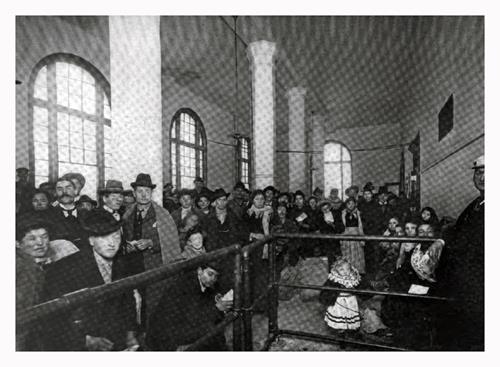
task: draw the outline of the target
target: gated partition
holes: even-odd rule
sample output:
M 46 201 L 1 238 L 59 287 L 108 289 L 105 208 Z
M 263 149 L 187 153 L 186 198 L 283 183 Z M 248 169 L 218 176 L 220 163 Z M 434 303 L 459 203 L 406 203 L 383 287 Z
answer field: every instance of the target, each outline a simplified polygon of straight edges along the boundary
M 323 290 L 346 291 L 345 289 L 308 284 L 292 284 L 280 282 L 276 256 L 276 238 L 301 239 L 345 240 L 368 241 L 413 242 L 435 242 L 435 238 L 418 238 L 374 236 L 357 236 L 314 234 L 289 234 L 283 233 L 269 236 L 243 247 L 234 245 L 187 260 L 165 265 L 155 269 L 93 288 L 86 288 L 24 310 L 17 313 L 17 327 L 22 328 L 58 311 L 73 309 L 99 299 L 109 297 L 116 293 L 130 290 L 172 277 L 176 274 L 196 269 L 199 265 L 230 256 L 234 256 L 234 300 L 232 311 L 227 313 L 223 321 L 204 336 L 187 348 L 190 352 L 196 350 L 211 338 L 224 330 L 228 325 L 233 324 L 233 351 L 253 351 L 252 318 L 256 307 L 263 299 L 267 299 L 268 335 L 261 350 L 267 350 L 279 335 L 307 339 L 327 343 L 336 343 L 342 345 L 350 344 L 369 349 L 406 350 L 395 346 L 292 330 L 281 329 L 278 323 L 279 287 L 286 287 Z M 256 251 L 261 251 L 266 243 L 268 247 L 268 286 L 262 294 L 252 294 L 252 279 L 251 274 L 252 266 L 251 255 Z M 430 302 L 447 302 L 451 300 L 443 297 L 384 291 L 349 289 L 348 293 L 359 294 L 384 295 L 390 297 L 402 297 L 428 300 Z M 314 241 L 308 241 L 303 245 L 313 245 Z

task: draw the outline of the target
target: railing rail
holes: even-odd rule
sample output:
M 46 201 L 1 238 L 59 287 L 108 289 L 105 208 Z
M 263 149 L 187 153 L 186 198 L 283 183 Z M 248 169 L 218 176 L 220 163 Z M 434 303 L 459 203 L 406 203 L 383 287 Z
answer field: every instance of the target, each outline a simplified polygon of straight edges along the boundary
M 226 256 L 239 253 L 241 249 L 241 245 L 233 245 L 226 248 L 205 254 L 192 259 L 164 265 L 148 271 L 99 286 L 90 288 L 86 288 L 64 295 L 60 297 L 24 310 L 18 312 L 17 317 L 17 325 L 21 326 L 37 320 L 46 316 L 54 312 L 76 307 L 90 302 L 97 299 L 107 298 L 119 292 L 130 290 L 158 281 L 188 270 L 195 269 L 199 266 Z
M 377 242 L 410 242 L 414 243 L 435 242 L 439 238 L 417 237 L 399 237 L 356 235 L 290 233 L 276 233 L 242 247 L 238 245 L 234 245 L 187 260 L 165 265 L 158 268 L 96 287 L 82 289 L 77 291 L 21 311 L 17 312 L 17 326 L 25 326 L 54 312 L 65 310 L 83 305 L 97 299 L 106 298 L 118 292 L 134 289 L 172 276 L 196 268 L 201 265 L 228 256 L 235 255 L 235 261 L 234 306 L 233 311 L 227 314 L 224 320 L 205 335 L 192 344 L 187 350 L 193 350 L 201 346 L 231 323 L 233 323 L 233 350 L 253 350 L 252 333 L 252 322 L 253 310 L 256 304 L 268 296 L 269 335 L 263 347 L 268 348 L 278 335 L 288 335 L 326 341 L 351 343 L 369 347 L 404 350 L 400 348 L 352 340 L 340 340 L 333 338 L 325 338 L 320 335 L 289 330 L 280 329 L 278 325 L 278 287 L 290 287 L 307 289 L 345 291 L 345 289 L 307 284 L 291 284 L 278 282 L 279 274 L 277 268 L 275 239 L 285 238 L 292 239 L 315 239 L 339 241 L 346 240 Z M 251 279 L 250 275 L 252 264 L 250 254 L 268 244 L 269 261 L 268 268 L 268 286 L 263 294 L 252 296 Z M 396 292 L 355 289 L 349 289 L 349 293 L 380 295 L 425 299 L 433 301 L 449 301 L 449 298 L 437 296 L 420 295 Z M 315 241 L 304 241 L 303 245 L 313 245 Z

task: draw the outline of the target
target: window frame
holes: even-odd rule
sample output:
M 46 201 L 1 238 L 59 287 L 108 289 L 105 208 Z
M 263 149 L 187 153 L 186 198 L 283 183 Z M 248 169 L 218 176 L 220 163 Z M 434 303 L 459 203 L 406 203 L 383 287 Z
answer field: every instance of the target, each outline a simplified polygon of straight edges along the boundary
M 343 199 L 345 195 L 344 191 L 349 187 L 348 186 L 344 187 L 344 173 L 343 166 L 348 163 L 350 166 L 350 172 L 351 170 L 350 178 L 351 186 L 352 184 L 353 173 L 352 158 L 352 154 L 350 149 L 346 145 L 339 141 L 329 140 L 325 142 L 323 148 L 323 152 L 324 156 L 323 159 L 324 181 L 323 183 L 325 187 L 325 196 L 330 195 L 326 191 L 326 170 L 328 164 L 340 164 L 341 186 L 339 189 L 339 196 Z M 326 155 L 324 154 L 326 150 L 326 146 L 330 144 L 336 144 L 340 146 L 340 160 L 336 161 L 326 161 Z M 343 160 L 343 147 L 349 154 L 349 160 Z
M 175 182 L 171 182 L 177 190 L 181 188 L 180 146 L 185 146 L 195 150 L 195 177 L 200 176 L 207 186 L 207 140 L 204 126 L 200 118 L 196 112 L 189 108 L 182 108 L 177 110 L 171 121 L 169 133 L 169 145 L 170 167 L 170 173 L 171 181 L 173 181 L 173 177 L 175 176 Z M 191 143 L 180 139 L 180 119 L 182 114 L 188 114 L 195 122 L 195 142 Z M 174 169 L 172 163 L 172 145 L 175 144 L 175 168 L 176 172 L 173 172 Z M 201 160 L 203 164 L 203 169 L 200 171 L 200 154 L 202 155 Z M 172 130 L 175 129 L 175 137 L 172 137 Z M 202 146 L 198 145 L 201 137 Z
M 48 114 L 48 182 L 55 182 L 59 176 L 59 163 L 57 125 L 57 112 L 67 113 L 71 116 L 76 116 L 96 123 L 96 149 L 97 187 L 103 186 L 105 179 L 105 170 L 104 125 L 111 126 L 111 119 L 104 117 L 104 102 L 106 96 L 111 107 L 110 84 L 101 72 L 90 63 L 82 58 L 72 54 L 60 53 L 46 56 L 36 64 L 31 73 L 28 85 L 28 108 L 29 112 L 28 121 L 28 135 L 30 180 L 35 183 L 35 147 L 34 114 L 35 107 L 47 108 Z M 95 80 L 96 106 L 95 114 L 91 114 L 65 106 L 57 105 L 56 62 L 62 62 L 75 65 L 90 73 Z M 47 66 L 47 101 L 35 97 L 35 84 L 39 71 Z
M 237 174 L 237 181 L 240 181 L 247 185 L 247 189 L 251 190 L 251 184 L 252 180 L 251 173 L 251 139 L 248 137 L 238 137 L 236 145 L 236 152 Z M 242 169 L 245 162 L 247 165 L 247 182 L 243 181 Z M 247 158 L 243 158 L 242 150 L 243 146 L 243 141 L 245 141 L 247 145 Z

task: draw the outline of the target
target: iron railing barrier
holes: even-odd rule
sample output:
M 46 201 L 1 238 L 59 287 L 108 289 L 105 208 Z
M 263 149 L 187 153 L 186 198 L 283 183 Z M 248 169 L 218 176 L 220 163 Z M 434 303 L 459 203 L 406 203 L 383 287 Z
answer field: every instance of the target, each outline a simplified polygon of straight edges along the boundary
M 299 239 L 346 240 L 382 242 L 411 242 L 415 243 L 434 242 L 437 238 L 338 235 L 326 234 L 276 233 L 245 246 L 234 245 L 187 260 L 165 265 L 145 272 L 96 287 L 82 289 L 18 312 L 16 320 L 18 327 L 26 326 L 57 311 L 70 309 L 89 303 L 96 299 L 107 298 L 118 292 L 130 290 L 171 277 L 179 273 L 194 269 L 205 263 L 230 256 L 234 256 L 234 291 L 233 310 L 227 313 L 223 321 L 202 337 L 188 347 L 189 351 L 196 350 L 213 337 L 225 329 L 226 325 L 233 324 L 233 351 L 253 351 L 252 318 L 256 305 L 267 297 L 268 335 L 261 350 L 268 350 L 271 344 L 280 336 L 290 336 L 327 343 L 353 344 L 370 348 L 393 350 L 407 350 L 393 346 L 348 339 L 284 329 L 280 329 L 278 323 L 278 291 L 280 287 L 290 287 L 308 289 L 345 291 L 345 289 L 306 284 L 279 283 L 276 258 L 276 238 Z M 268 243 L 268 284 L 266 289 L 260 296 L 252 295 L 251 263 L 250 256 L 253 252 L 262 248 Z M 423 299 L 440 302 L 450 301 L 450 298 L 396 292 L 355 289 L 350 289 L 348 293 L 380 295 Z M 306 241 L 301 245 L 313 245 L 314 241 Z

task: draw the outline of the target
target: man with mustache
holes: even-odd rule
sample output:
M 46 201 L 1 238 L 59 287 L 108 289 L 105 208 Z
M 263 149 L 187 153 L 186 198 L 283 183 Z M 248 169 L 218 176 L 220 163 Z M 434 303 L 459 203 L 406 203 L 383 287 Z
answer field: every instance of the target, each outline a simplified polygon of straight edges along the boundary
M 80 247 L 80 242 L 86 238 L 86 232 L 82 227 L 79 220 L 80 212 L 76 207 L 75 202 L 76 189 L 74 184 L 70 179 L 61 178 L 56 181 L 56 194 L 58 205 L 51 210 L 47 218 L 52 225 L 53 231 L 52 239 L 64 239 L 74 243 L 76 246 Z

